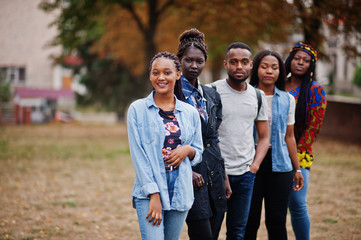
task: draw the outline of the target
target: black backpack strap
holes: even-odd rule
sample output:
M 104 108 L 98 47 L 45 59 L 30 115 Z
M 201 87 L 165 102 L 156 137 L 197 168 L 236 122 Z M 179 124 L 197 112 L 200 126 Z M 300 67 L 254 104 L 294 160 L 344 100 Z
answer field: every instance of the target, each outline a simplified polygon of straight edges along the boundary
M 260 109 L 262 105 L 262 101 L 261 94 L 260 90 L 255 88 L 257 97 L 258 104 L 258 108 L 257 115 L 258 116 Z

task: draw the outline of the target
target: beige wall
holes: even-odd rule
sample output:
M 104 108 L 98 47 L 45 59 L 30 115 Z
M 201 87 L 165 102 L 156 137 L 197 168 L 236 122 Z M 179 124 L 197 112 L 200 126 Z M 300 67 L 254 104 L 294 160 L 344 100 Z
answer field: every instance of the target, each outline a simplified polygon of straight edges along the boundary
M 48 57 L 52 54 L 57 55 L 61 51 L 60 47 L 45 48 L 46 44 L 56 35 L 56 27 L 48 28 L 49 23 L 52 22 L 56 15 L 52 14 L 48 14 L 39 9 L 38 5 L 42 0 L 0 0 L 0 66 L 7 65 L 26 66 L 26 80 L 25 85 L 31 87 L 43 87 L 49 88 L 53 87 L 54 71 L 53 61 Z

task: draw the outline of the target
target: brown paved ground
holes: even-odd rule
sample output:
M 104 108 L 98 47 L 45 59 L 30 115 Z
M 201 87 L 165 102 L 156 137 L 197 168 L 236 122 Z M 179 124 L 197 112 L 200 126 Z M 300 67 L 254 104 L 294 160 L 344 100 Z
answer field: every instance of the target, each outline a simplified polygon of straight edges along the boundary
M 136 214 L 131 205 L 131 191 L 133 183 L 134 173 L 129 155 L 125 127 L 121 125 L 113 126 L 93 125 L 71 124 L 36 126 L 0 127 L 0 239 L 17 239 L 24 240 L 47 239 L 140 239 Z M 312 240 L 322 239 L 351 240 L 361 239 L 361 145 L 335 141 L 320 137 L 314 146 L 315 163 L 311 171 L 309 194 L 309 207 L 312 224 Z M 259 231 L 259 239 L 267 239 L 264 223 Z M 294 239 L 292 231 L 288 220 L 289 239 Z M 225 239 L 225 232 L 223 226 L 220 239 Z M 187 239 L 185 226 L 181 239 Z

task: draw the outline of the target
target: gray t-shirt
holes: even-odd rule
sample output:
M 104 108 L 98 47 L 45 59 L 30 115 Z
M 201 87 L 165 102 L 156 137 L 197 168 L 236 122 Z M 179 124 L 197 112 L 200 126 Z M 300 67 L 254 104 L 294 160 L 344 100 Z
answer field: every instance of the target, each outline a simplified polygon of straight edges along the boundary
M 262 105 L 257 117 L 258 103 L 255 89 L 251 85 L 247 83 L 247 90 L 240 92 L 232 89 L 227 82 L 225 78 L 212 83 L 211 85 L 216 87 L 217 90 L 221 97 L 222 103 L 222 122 L 219 128 L 220 149 L 225 162 L 225 167 L 228 175 L 241 175 L 248 171 L 254 159 L 255 153 L 255 143 L 253 135 L 254 121 L 268 121 L 267 112 L 268 112 L 266 99 L 263 91 L 261 91 L 262 101 Z

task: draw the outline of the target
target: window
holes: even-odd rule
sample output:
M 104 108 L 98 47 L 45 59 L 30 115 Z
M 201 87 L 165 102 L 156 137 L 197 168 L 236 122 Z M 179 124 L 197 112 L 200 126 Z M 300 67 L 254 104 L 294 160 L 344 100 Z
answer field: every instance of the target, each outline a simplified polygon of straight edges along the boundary
M 25 83 L 26 77 L 26 68 L 23 66 L 0 66 L 0 72 L 1 76 L 5 81 L 7 83 L 15 84 L 15 85 L 19 84 L 21 85 Z

